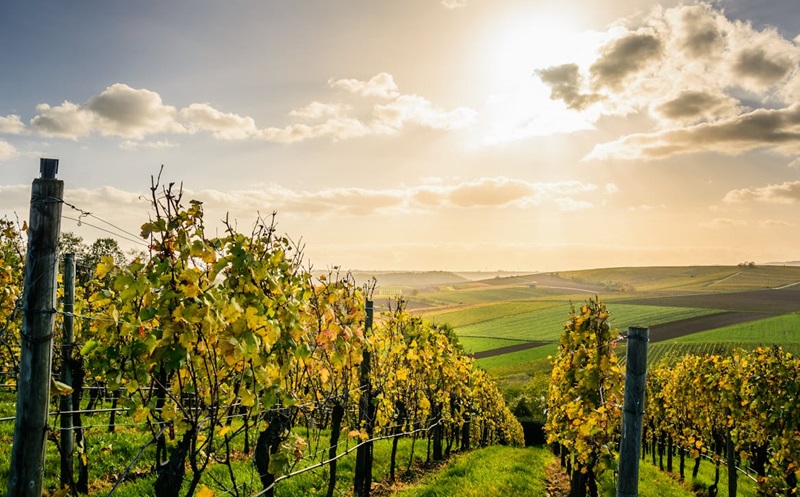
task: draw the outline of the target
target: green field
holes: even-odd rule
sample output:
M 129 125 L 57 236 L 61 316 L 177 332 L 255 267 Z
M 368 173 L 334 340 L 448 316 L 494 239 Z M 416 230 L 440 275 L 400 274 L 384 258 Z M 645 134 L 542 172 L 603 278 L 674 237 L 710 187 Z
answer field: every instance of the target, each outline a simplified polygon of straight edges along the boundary
M 503 287 L 499 288 L 488 286 L 483 288 L 462 290 L 450 289 L 436 292 L 420 294 L 418 298 L 423 301 L 433 305 L 476 304 L 478 303 L 517 300 L 528 300 L 555 295 L 559 293 L 555 291 L 546 289 L 532 288 L 525 286 Z
M 461 307 L 440 309 L 421 312 L 423 317 L 435 323 L 446 323 L 457 328 L 501 318 L 527 313 L 561 305 L 563 301 L 536 300 L 532 301 L 510 301 L 488 302 Z
M 496 375 L 498 369 L 503 368 L 508 368 L 516 371 L 530 369 L 532 362 L 539 361 L 557 353 L 558 345 L 554 344 L 529 349 L 481 359 L 477 361 L 480 366 Z
M 672 340 L 677 343 L 696 343 L 709 342 L 713 343 L 730 342 L 757 344 L 800 344 L 800 312 L 783 315 L 702 332 Z
M 492 350 L 514 345 L 528 343 L 528 341 L 522 340 L 495 338 L 473 337 L 460 337 L 459 340 L 465 351 L 469 353 L 473 353 Z
M 485 337 L 535 341 L 557 341 L 569 316 L 570 305 L 565 302 L 543 309 L 496 319 L 462 327 L 455 327 L 458 337 Z M 649 326 L 713 313 L 715 311 L 704 309 L 634 305 L 609 303 L 608 308 L 611 314 L 609 321 L 610 325 L 624 330 L 629 326 Z

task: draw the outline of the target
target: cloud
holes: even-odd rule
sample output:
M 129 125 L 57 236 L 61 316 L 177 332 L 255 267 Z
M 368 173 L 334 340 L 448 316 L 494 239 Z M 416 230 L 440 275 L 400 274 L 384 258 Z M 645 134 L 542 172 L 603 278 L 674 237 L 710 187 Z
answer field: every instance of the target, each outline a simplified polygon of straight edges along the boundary
M 795 227 L 795 224 L 786 221 L 780 220 L 769 219 L 765 220 L 759 221 L 759 226 L 766 229 Z
M 628 77 L 639 72 L 660 58 L 662 54 L 662 42 L 656 35 L 645 32 L 633 32 L 613 41 L 601 49 L 601 54 L 598 60 L 589 68 L 594 84 L 598 87 L 606 87 L 616 90 L 620 89 Z
M 721 15 L 710 8 L 709 4 L 699 4 L 685 7 L 668 12 L 666 16 L 676 28 L 676 42 L 680 51 L 692 58 L 697 59 L 707 57 L 711 54 L 718 54 L 724 46 L 724 35 L 719 22 Z
M 654 105 L 652 111 L 665 119 L 678 122 L 714 121 L 722 117 L 728 117 L 738 114 L 739 109 L 738 100 L 714 89 L 706 90 L 683 90 L 677 95 L 673 96 Z
M 569 62 L 536 71 L 537 76 L 551 89 L 551 98 L 596 121 L 605 116 L 644 114 L 653 118 L 654 129 L 648 132 L 625 136 L 597 146 L 585 159 L 659 159 L 679 154 L 706 151 L 738 153 L 759 148 L 772 149 L 788 156 L 800 155 L 795 119 L 798 93 L 800 89 L 800 45 L 783 37 L 774 28 L 758 29 L 751 24 L 726 18 L 723 10 L 706 3 L 666 8 L 657 7 L 641 18 L 621 20 L 609 28 L 595 58 L 581 66 Z
M 592 104 L 597 102 L 603 98 L 601 95 L 593 93 L 581 93 L 582 84 L 580 80 L 581 79 L 578 64 L 563 64 L 565 65 L 556 66 L 545 69 L 537 70 L 536 73 L 543 82 L 551 88 L 551 99 L 564 101 L 568 108 L 579 111 L 583 110 Z
M 741 227 L 749 225 L 746 221 L 738 219 L 726 218 L 715 218 L 707 222 L 705 222 L 698 224 L 702 227 L 716 229 L 720 229 L 732 227 Z
M 253 118 L 230 113 L 224 113 L 206 104 L 194 103 L 180 111 L 181 118 L 185 121 L 190 132 L 203 131 L 210 131 L 215 138 L 226 140 L 240 140 L 249 138 L 257 134 L 258 130 Z
M 477 112 L 470 108 L 460 107 L 449 111 L 434 107 L 431 102 L 424 98 L 416 95 L 401 95 L 390 103 L 376 106 L 374 110 L 378 126 L 384 125 L 397 129 L 402 128 L 407 122 L 432 129 L 461 129 L 470 125 L 477 118 Z
M 413 126 L 437 130 L 454 130 L 468 127 L 476 118 L 477 112 L 469 108 L 441 109 L 422 96 L 400 93 L 392 75 L 387 73 L 380 73 L 367 80 L 347 79 L 329 80 L 329 87 L 345 90 L 354 95 L 352 103 L 339 101 L 330 103 L 315 101 L 287 113 L 295 122 L 280 126 L 259 127 L 253 117 L 220 110 L 207 103 L 193 103 L 179 110 L 164 103 L 158 93 L 145 89 L 135 89 L 121 83 L 113 84 L 81 105 L 66 101 L 56 107 L 45 103 L 37 105 L 38 114 L 31 119 L 31 131 L 40 136 L 65 138 L 75 140 L 95 134 L 127 138 L 119 147 L 129 150 L 140 148 L 164 148 L 174 145 L 165 138 L 145 143 L 136 143 L 156 135 L 209 133 L 217 140 L 260 140 L 288 144 L 324 137 L 336 141 L 369 136 L 398 134 L 404 127 Z M 25 129 L 18 115 L 0 116 L 0 132 L 19 133 Z M 383 102 L 375 103 L 371 98 L 380 98 Z
M 718 122 L 699 124 L 687 127 L 626 136 L 616 141 L 595 146 L 585 160 L 614 158 L 647 160 L 663 158 L 679 154 L 702 152 L 715 152 L 729 154 L 737 154 L 761 148 L 771 148 L 786 155 L 800 155 L 800 103 L 783 109 L 760 109 Z
M 289 116 L 292 117 L 304 120 L 313 120 L 330 117 L 338 117 L 344 115 L 351 110 L 350 106 L 340 103 L 323 103 L 315 101 L 302 108 L 290 111 Z
M 731 191 L 726 194 L 723 200 L 728 203 L 734 203 L 757 202 L 783 204 L 792 204 L 800 200 L 800 181 L 786 182 L 781 184 L 764 186 L 766 187 L 740 189 Z
M 792 58 L 781 52 L 777 51 L 768 51 L 764 46 L 755 48 L 743 49 L 738 55 L 732 68 L 734 74 L 742 78 L 749 80 L 759 86 L 770 86 L 776 83 L 782 79 L 792 70 L 795 64 Z
M 17 156 L 18 152 L 16 148 L 12 145 L 6 141 L 0 140 L 0 161 L 7 160 Z
M 440 4 L 449 9 L 453 9 L 462 8 L 466 6 L 468 0 L 440 0 Z
M 119 148 L 130 151 L 141 149 L 165 149 L 178 147 L 178 145 L 168 140 L 146 141 L 135 141 L 127 140 L 120 143 Z
M 355 79 L 340 79 L 336 80 L 332 79 L 328 80 L 329 87 L 341 89 L 365 97 L 376 97 L 389 99 L 398 97 L 400 95 L 396 84 L 391 74 L 383 72 L 374 76 L 367 81 L 363 81 Z
M 164 105 L 160 97 L 157 93 L 144 89 L 135 89 L 121 83 L 117 83 L 108 87 L 100 94 L 89 99 L 86 103 L 79 105 L 66 101 L 55 108 L 45 103 L 37 105 L 38 114 L 31 121 L 31 125 L 35 132 L 43 136 L 77 139 L 95 133 L 106 136 L 117 136 L 127 138 L 141 139 L 149 135 L 165 132 L 182 132 L 182 127 L 175 121 L 176 111 L 174 107 Z
M 7 116 L 0 116 L 0 133 L 9 134 L 21 134 L 25 129 L 25 125 L 21 121 L 19 115 L 12 114 Z

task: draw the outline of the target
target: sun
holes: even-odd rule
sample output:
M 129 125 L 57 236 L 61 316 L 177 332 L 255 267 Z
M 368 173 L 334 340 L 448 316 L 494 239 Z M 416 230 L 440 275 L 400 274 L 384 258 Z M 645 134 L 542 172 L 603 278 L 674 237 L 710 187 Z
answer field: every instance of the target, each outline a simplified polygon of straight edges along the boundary
M 489 127 L 485 141 L 489 144 L 508 142 L 531 136 L 570 132 L 593 128 L 591 115 L 567 109 L 563 102 L 550 99 L 550 88 L 543 84 L 535 74 L 535 70 L 573 62 L 584 69 L 595 59 L 602 37 L 601 33 L 579 29 L 568 17 L 554 12 L 540 12 L 521 18 L 506 19 L 493 30 L 486 43 L 482 63 L 488 78 L 489 96 L 486 103 Z

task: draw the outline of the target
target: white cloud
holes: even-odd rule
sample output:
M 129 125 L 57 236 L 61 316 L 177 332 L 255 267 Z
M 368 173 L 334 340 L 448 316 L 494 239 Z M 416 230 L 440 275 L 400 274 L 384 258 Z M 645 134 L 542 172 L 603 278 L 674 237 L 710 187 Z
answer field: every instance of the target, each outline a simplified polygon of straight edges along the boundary
M 119 148 L 130 151 L 141 149 L 165 149 L 178 147 L 178 145 L 168 140 L 146 141 L 135 141 L 127 140 L 120 143 Z
M 788 156 L 800 155 L 800 103 L 783 109 L 759 109 L 724 120 L 674 129 L 668 129 L 654 132 L 629 135 L 612 142 L 597 145 L 584 160 L 615 158 L 628 159 L 658 159 L 680 154 L 708 151 L 729 154 L 737 154 L 761 148 L 771 148 Z
M 738 219 L 726 218 L 715 218 L 707 222 L 705 222 L 698 224 L 702 227 L 716 229 L 720 229 L 732 227 L 743 227 L 748 225 L 747 221 L 742 220 Z
M 185 122 L 190 132 L 203 131 L 210 131 L 215 138 L 226 140 L 241 140 L 249 138 L 257 134 L 257 127 L 253 118 L 232 113 L 225 113 L 216 109 L 205 103 L 194 103 L 180 110 L 180 116 Z
M 468 0 L 440 0 L 440 4 L 449 9 L 453 9 L 462 8 L 466 6 Z
M 22 123 L 19 115 L 12 114 L 7 116 L 0 116 L 0 133 L 9 134 L 20 134 L 25 131 L 25 125 Z
M 329 80 L 329 86 L 347 91 L 355 95 L 353 103 L 343 102 L 322 103 L 316 100 L 287 114 L 297 122 L 281 126 L 259 127 L 253 117 L 220 110 L 207 103 L 193 103 L 178 111 L 174 106 L 165 105 L 158 93 L 145 89 L 135 89 L 121 83 L 111 85 L 100 94 L 79 105 L 68 101 L 54 107 L 44 103 L 37 106 L 38 114 L 31 119 L 31 131 L 41 136 L 66 138 L 75 140 L 94 134 L 127 138 L 119 147 L 129 150 L 140 148 L 164 148 L 174 145 L 165 138 L 146 143 L 135 143 L 157 135 L 209 132 L 217 140 L 262 140 L 287 144 L 323 137 L 336 141 L 368 136 L 397 134 L 403 128 L 410 126 L 441 130 L 461 129 L 471 124 L 478 114 L 472 109 L 460 107 L 451 110 L 439 108 L 422 96 L 401 94 L 391 74 L 380 73 L 367 80 L 347 79 Z M 24 131 L 24 126 L 17 115 L 0 117 L 0 132 L 16 133 Z M 386 101 L 380 104 L 365 99 L 373 96 Z
M 767 220 L 763 220 L 759 222 L 759 226 L 766 229 L 783 228 L 794 227 L 795 224 L 782 220 L 768 219 Z
M 342 89 L 355 94 L 365 97 L 376 97 L 388 99 L 395 98 L 400 95 L 398 88 L 391 74 L 382 72 L 365 81 L 354 79 L 329 79 L 328 84 L 333 88 Z
M 728 203 L 735 203 L 756 202 L 780 204 L 792 204 L 800 200 L 800 181 L 788 181 L 781 184 L 772 185 L 756 188 L 748 188 L 733 190 L 727 193 L 723 200 Z
M 290 111 L 289 116 L 292 117 L 304 120 L 315 120 L 330 117 L 339 117 L 344 115 L 351 110 L 350 106 L 340 103 L 323 103 L 315 101 L 303 107 Z
M 433 107 L 432 103 L 425 98 L 415 95 L 401 95 L 390 103 L 376 106 L 374 111 L 378 124 L 398 129 L 402 128 L 406 122 L 433 129 L 461 129 L 470 125 L 477 118 L 477 112 L 470 108 L 460 107 L 449 111 Z
M 17 156 L 18 152 L 16 148 L 12 145 L 6 141 L 0 140 L 0 161 L 7 160 Z
M 574 111 L 594 110 L 594 116 L 646 113 L 655 118 L 656 128 L 650 132 L 627 136 L 597 146 L 587 159 L 659 159 L 679 154 L 706 151 L 736 153 L 761 148 L 773 149 L 789 156 L 800 155 L 800 129 L 797 119 L 797 95 L 800 90 L 800 46 L 782 36 L 774 29 L 758 29 L 748 23 L 726 19 L 723 10 L 706 3 L 667 8 L 655 7 L 649 14 L 637 19 L 633 18 L 611 25 L 594 61 L 581 67 L 566 60 L 563 64 L 535 71 L 543 83 L 550 87 L 551 98 L 562 101 Z
M 175 121 L 176 111 L 174 107 L 164 105 L 159 94 L 145 89 L 135 89 L 121 83 L 117 83 L 108 87 L 100 94 L 89 99 L 86 103 L 79 105 L 66 101 L 55 108 L 45 103 L 37 105 L 38 114 L 31 121 L 32 128 L 40 135 L 76 139 L 95 133 L 106 136 L 117 136 L 127 138 L 141 139 L 149 135 L 166 132 L 182 132 L 183 128 Z

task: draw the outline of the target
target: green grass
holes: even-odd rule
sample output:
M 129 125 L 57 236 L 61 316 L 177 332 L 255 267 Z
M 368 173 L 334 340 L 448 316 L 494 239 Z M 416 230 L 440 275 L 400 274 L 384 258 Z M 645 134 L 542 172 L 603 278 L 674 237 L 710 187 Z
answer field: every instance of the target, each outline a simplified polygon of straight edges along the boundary
M 437 292 L 420 294 L 417 298 L 431 304 L 440 305 L 467 304 L 472 304 L 496 301 L 523 300 L 527 300 L 554 295 L 559 292 L 541 289 L 519 286 L 500 288 L 489 287 L 477 289 L 459 290 L 445 290 Z
M 760 344 L 800 344 L 800 313 L 793 313 L 739 324 L 693 334 L 672 340 L 677 343 L 722 342 L 730 342 Z
M 800 267 L 784 266 L 758 266 L 750 268 L 744 268 L 736 266 L 690 266 L 688 267 L 637 267 L 609 268 L 562 272 L 560 276 L 582 282 L 596 284 L 602 284 L 608 282 L 622 282 L 632 285 L 637 291 L 650 292 L 676 291 L 683 292 L 697 291 L 708 292 L 726 292 L 774 288 L 800 282 Z
M 471 353 L 497 349 L 503 347 L 515 345 L 528 342 L 524 340 L 515 340 L 495 338 L 471 337 L 460 337 L 459 341 L 466 352 Z
M 539 310 L 455 328 L 457 335 L 462 336 L 488 337 L 535 341 L 557 341 L 569 316 L 569 303 L 564 303 Z M 713 310 L 692 308 L 615 304 L 607 305 L 611 315 L 609 322 L 612 327 L 618 327 L 622 330 L 634 325 L 649 326 L 713 313 Z
M 531 363 L 539 361 L 557 353 L 558 347 L 557 343 L 506 354 L 480 359 L 477 362 L 479 366 L 495 375 L 502 369 L 506 375 L 523 373 L 531 367 Z
M 503 302 L 493 302 L 478 304 L 451 309 L 441 309 L 421 313 L 422 317 L 436 324 L 446 323 L 455 328 L 462 327 L 492 320 L 541 310 L 563 304 L 563 302 L 555 301 L 507 301 Z
M 546 496 L 545 469 L 556 459 L 546 448 L 533 448 L 519 449 L 495 446 L 459 455 L 454 458 L 442 469 L 408 490 L 398 493 L 399 497 L 456 497 L 479 496 Z
M 706 489 L 714 483 L 715 473 L 715 466 L 713 462 L 704 459 L 701 463 L 697 479 L 692 479 L 692 471 L 695 461 L 687 456 L 685 472 L 686 479 L 685 486 Z M 652 464 L 651 456 L 648 454 L 645 460 L 640 463 L 640 486 L 649 479 L 648 475 L 657 476 L 672 481 L 674 486 L 678 484 L 679 472 L 678 467 L 679 461 L 676 456 L 673 460 L 673 473 L 661 472 L 656 465 Z M 757 494 L 755 482 L 740 473 L 737 482 L 737 497 L 755 497 Z M 727 467 L 721 464 L 718 486 L 718 496 L 728 496 Z M 664 462 L 666 466 L 666 457 Z

